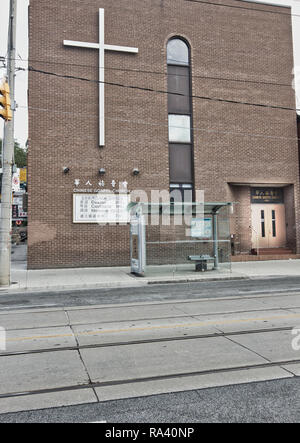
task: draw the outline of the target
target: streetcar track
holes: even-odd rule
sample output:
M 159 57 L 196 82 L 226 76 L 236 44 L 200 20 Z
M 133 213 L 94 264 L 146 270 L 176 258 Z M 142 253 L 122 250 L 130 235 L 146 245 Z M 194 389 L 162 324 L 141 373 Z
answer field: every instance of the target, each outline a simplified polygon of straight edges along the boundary
M 213 375 L 232 372 L 245 371 L 256 369 L 266 369 L 274 367 L 280 367 L 295 364 L 300 364 L 300 359 L 296 360 L 286 360 L 275 362 L 269 362 L 243 366 L 237 366 L 207 370 L 169 374 L 146 377 L 99 382 L 92 382 L 62 387 L 40 389 L 27 391 L 6 393 L 4 394 L 0 394 L 0 399 L 18 398 L 26 396 L 32 396 L 42 394 L 47 394 L 87 389 L 91 389 L 94 390 L 98 388 L 132 384 L 137 383 L 144 383 L 151 382 L 198 376 Z M 287 378 L 299 378 L 287 370 Z
M 185 313 L 178 308 L 179 313 L 175 316 L 155 317 L 120 319 L 101 320 L 89 322 L 85 321 L 81 323 L 71 323 L 71 326 L 75 327 L 84 326 L 104 324 L 119 323 L 144 322 L 162 320 L 170 320 L 180 318 L 210 317 L 226 315 L 230 315 L 252 313 L 280 311 L 291 314 L 295 314 L 292 309 L 300 309 L 300 306 L 288 307 L 280 307 L 276 306 L 271 308 L 263 307 L 260 309 L 250 309 L 235 311 L 223 311 L 203 313 Z M 23 327 L 11 329 L 7 326 L 6 329 L 9 332 L 46 329 L 53 328 L 64 328 L 70 326 L 69 324 L 65 323 L 58 325 L 50 325 L 31 327 Z M 68 310 L 63 310 L 62 313 L 71 312 Z
M 203 334 L 178 336 L 174 337 L 157 338 L 137 340 L 102 343 L 98 343 L 82 345 L 48 348 L 37 349 L 7 352 L 0 353 L 0 359 L 4 357 L 12 357 L 22 355 L 41 354 L 55 352 L 75 351 L 79 352 L 86 349 L 94 349 L 110 347 L 129 346 L 161 343 L 168 342 L 205 339 L 214 338 L 223 338 L 242 335 L 277 332 L 291 331 L 291 327 L 284 327 L 270 328 L 247 330 L 227 332 L 215 332 Z
M 299 302 L 294 298 L 300 295 L 299 288 L 280 290 L 276 292 L 262 290 L 258 292 L 242 290 L 239 294 L 219 297 L 214 297 L 195 295 L 202 298 L 190 298 L 186 300 L 176 300 L 169 299 L 150 301 L 125 302 L 112 305 L 111 304 L 76 306 L 60 306 L 55 304 L 52 308 L 48 306 L 27 307 L 21 312 L 16 312 L 19 308 L 15 305 L 12 309 L 2 308 L 0 302 L 0 326 L 2 315 L 14 315 L 18 316 L 27 315 L 54 313 L 63 313 L 68 316 L 69 312 L 78 314 L 93 310 L 105 316 L 105 310 L 110 310 L 118 316 L 118 312 L 114 309 L 139 308 L 163 307 L 172 306 L 179 312 L 176 316 L 124 319 L 99 320 L 72 324 L 52 325 L 12 329 L 6 331 L 29 331 L 64 328 L 71 328 L 74 345 L 61 347 L 44 347 L 40 349 L 25 350 L 0 353 L 0 362 L 2 357 L 15 357 L 23 355 L 33 355 L 69 351 L 77 351 L 81 357 L 81 352 L 86 349 L 95 350 L 103 348 L 163 343 L 190 340 L 196 340 L 216 338 L 227 338 L 244 335 L 291 331 L 293 326 L 275 327 L 255 329 L 256 324 L 253 329 L 238 331 L 224 332 L 218 328 L 217 320 L 221 321 L 221 317 L 232 315 L 277 311 L 277 315 L 284 314 L 295 314 L 295 310 L 300 308 L 300 306 L 288 306 L 262 307 L 258 309 L 231 311 L 225 312 L 221 310 L 222 302 L 233 302 L 239 300 L 272 300 L 276 305 L 277 298 L 284 298 L 294 300 L 294 304 Z M 216 326 L 211 325 L 216 331 L 191 336 L 189 331 L 184 335 L 161 338 L 138 339 L 139 335 L 130 341 L 124 339 L 117 342 L 86 344 L 79 345 L 78 336 L 83 335 L 97 335 L 97 330 L 92 330 L 91 325 L 98 325 L 98 333 L 122 332 L 116 330 L 100 331 L 100 325 L 114 324 L 119 323 L 121 328 L 124 323 L 143 322 L 144 325 L 153 321 L 175 320 L 182 318 L 193 318 L 199 317 L 199 322 L 204 321 L 203 317 L 212 317 L 207 321 L 216 321 Z M 36 389 L 31 385 L 28 391 L 16 392 L 11 392 L 0 394 L 0 400 L 10 399 L 41 394 L 47 394 L 88 389 L 92 389 L 97 398 L 96 388 L 106 388 L 137 383 L 157 382 L 165 380 L 218 374 L 259 369 L 280 368 L 286 372 L 286 377 L 297 377 L 288 369 L 280 367 L 293 364 L 300 364 L 300 359 L 272 362 L 261 356 L 265 361 L 255 364 L 243 366 L 234 366 L 227 368 L 210 369 L 172 374 L 164 374 L 153 376 L 115 380 L 99 381 L 93 381 L 89 375 L 82 384 L 58 387 L 52 388 L 43 388 L 43 385 Z M 199 303 L 197 309 L 201 310 L 203 303 L 212 303 L 220 302 L 219 312 L 193 313 L 184 313 L 184 306 L 189 307 L 193 303 Z M 19 340 L 44 339 L 51 338 L 50 334 L 48 337 L 19 337 Z M 235 321 L 263 321 L 259 318 L 233 319 Z M 74 333 L 73 327 L 86 327 L 87 332 L 81 331 Z M 177 327 L 173 325 L 161 326 L 171 329 Z M 139 331 L 131 327 L 130 332 Z M 190 326 L 183 324 L 176 328 Z M 119 376 L 126 377 L 125 373 Z M 60 382 L 64 385 L 69 382 Z M 75 378 L 71 383 L 77 382 Z M 192 368 L 186 367 L 187 371 Z M 296 318 L 290 315 L 289 318 Z M 27 386 L 22 385 L 21 389 Z M 296 314 L 300 317 L 300 312 Z M 11 389 L 16 388 L 12 385 Z

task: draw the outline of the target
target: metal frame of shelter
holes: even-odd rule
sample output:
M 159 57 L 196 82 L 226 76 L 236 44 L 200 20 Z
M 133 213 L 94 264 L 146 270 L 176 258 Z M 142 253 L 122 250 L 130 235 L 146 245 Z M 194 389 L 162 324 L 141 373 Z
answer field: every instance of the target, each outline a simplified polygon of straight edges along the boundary
M 222 208 L 232 208 L 233 202 L 217 202 L 197 203 L 189 203 L 131 203 L 128 208 L 131 214 L 130 229 L 130 245 L 131 267 L 131 273 L 141 276 L 145 276 L 147 265 L 146 236 L 146 231 L 147 227 L 145 221 L 145 215 L 162 215 L 166 213 L 170 215 L 183 215 L 187 212 L 191 217 L 199 214 L 198 208 L 201 208 L 203 215 L 212 217 L 212 228 L 214 269 L 219 270 L 219 252 L 218 248 L 219 244 L 218 231 L 218 216 Z

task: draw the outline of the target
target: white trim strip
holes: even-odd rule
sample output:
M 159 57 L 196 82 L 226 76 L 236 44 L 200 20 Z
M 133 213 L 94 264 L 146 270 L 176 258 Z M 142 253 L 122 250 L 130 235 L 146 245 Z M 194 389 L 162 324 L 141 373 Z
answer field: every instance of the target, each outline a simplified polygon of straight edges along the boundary
M 63 44 L 66 46 L 78 47 L 87 48 L 95 49 L 99 49 L 100 45 L 98 43 L 94 43 L 82 42 L 74 41 L 64 40 Z

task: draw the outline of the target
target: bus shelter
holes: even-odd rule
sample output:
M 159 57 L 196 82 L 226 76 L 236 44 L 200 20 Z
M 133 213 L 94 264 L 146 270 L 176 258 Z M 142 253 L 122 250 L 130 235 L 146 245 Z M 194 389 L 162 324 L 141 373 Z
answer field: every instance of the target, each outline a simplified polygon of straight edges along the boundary
M 233 203 L 229 202 L 213 203 L 173 203 L 168 204 L 160 203 L 156 204 L 150 203 L 146 204 L 142 203 L 132 204 L 130 210 L 131 214 L 130 233 L 131 271 L 134 275 L 145 276 L 164 274 L 181 275 L 199 272 L 231 272 L 231 250 L 230 217 Z

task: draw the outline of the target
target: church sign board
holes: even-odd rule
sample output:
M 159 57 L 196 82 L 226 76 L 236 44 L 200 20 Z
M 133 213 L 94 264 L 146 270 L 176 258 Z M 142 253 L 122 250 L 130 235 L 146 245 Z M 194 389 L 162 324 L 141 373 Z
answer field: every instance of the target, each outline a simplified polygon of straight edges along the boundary
M 99 194 L 73 194 L 73 223 L 95 223 L 106 224 L 129 223 L 129 213 L 127 209 L 130 200 L 130 196 L 127 194 L 97 193 Z
M 280 204 L 284 203 L 284 198 L 283 189 L 281 188 L 263 188 L 259 187 L 261 188 L 251 188 L 251 203 L 254 204 Z

